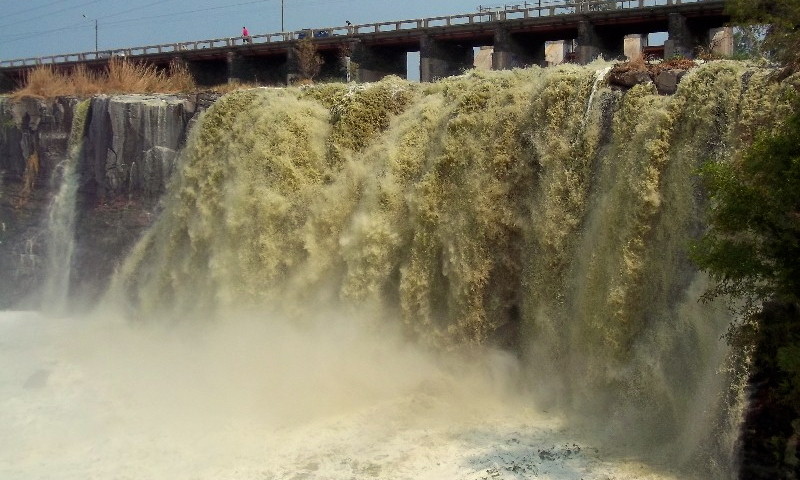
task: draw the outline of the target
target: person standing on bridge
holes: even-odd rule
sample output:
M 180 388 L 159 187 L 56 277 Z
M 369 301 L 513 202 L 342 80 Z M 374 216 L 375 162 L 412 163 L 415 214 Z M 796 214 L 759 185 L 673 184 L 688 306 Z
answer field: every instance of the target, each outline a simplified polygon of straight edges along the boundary
M 251 43 L 251 40 L 248 29 L 244 26 L 242 28 L 242 35 L 244 43 Z

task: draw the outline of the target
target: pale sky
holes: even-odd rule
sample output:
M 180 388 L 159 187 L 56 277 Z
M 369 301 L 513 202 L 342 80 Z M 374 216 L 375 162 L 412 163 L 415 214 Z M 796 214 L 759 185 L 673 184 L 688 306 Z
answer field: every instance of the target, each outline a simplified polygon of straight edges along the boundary
M 95 19 L 98 27 L 98 46 L 100 50 L 236 36 L 240 35 L 242 26 L 247 27 L 251 35 L 281 31 L 281 13 L 283 4 L 284 30 L 341 26 L 348 20 L 355 24 L 474 12 L 482 0 L 118 0 L 0 0 L 0 60 L 95 51 Z M 502 6 L 504 3 L 487 3 L 482 6 Z

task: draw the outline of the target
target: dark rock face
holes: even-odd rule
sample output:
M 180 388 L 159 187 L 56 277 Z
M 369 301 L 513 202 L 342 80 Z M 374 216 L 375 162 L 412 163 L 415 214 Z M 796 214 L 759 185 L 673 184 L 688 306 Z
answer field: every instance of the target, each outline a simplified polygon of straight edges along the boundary
M 84 133 L 83 148 L 77 166 L 79 180 L 75 237 L 77 241 L 73 259 L 72 298 L 88 302 L 102 292 L 116 265 L 150 222 L 168 181 L 175 169 L 191 122 L 197 113 L 212 104 L 216 97 L 207 95 L 176 96 L 124 95 L 92 97 Z M 45 235 L 48 207 L 58 187 L 51 181 L 60 163 L 67 158 L 69 135 L 76 106 L 80 98 L 60 98 L 53 100 L 24 99 L 19 102 L 0 98 L 0 272 L 0 308 L 34 308 L 38 306 L 36 293 L 44 283 Z
M 62 98 L 49 102 L 28 98 L 18 102 L 0 101 L 0 272 L 0 307 L 7 308 L 19 302 L 21 306 L 27 306 L 31 300 L 31 294 L 42 285 L 41 273 L 44 267 L 44 252 L 43 225 L 52 190 L 49 180 L 56 167 L 65 157 L 74 108 L 79 100 L 72 98 Z

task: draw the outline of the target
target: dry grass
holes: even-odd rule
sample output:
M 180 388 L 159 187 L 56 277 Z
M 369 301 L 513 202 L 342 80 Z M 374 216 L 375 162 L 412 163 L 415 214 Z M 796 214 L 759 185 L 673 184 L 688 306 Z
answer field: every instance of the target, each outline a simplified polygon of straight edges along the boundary
M 258 88 L 263 86 L 255 82 L 242 82 L 237 80 L 205 88 L 204 91 L 217 93 L 222 94 L 226 94 L 238 90 Z
M 12 98 L 32 97 L 43 98 L 52 97 L 69 94 L 72 90 L 70 81 L 68 76 L 55 70 L 52 66 L 41 66 L 27 72 L 23 83 L 23 87 L 15 91 L 11 95 Z
M 62 72 L 50 66 L 41 66 L 29 71 L 21 87 L 11 94 L 12 98 L 18 99 L 26 97 L 47 98 L 70 95 L 83 96 L 98 94 L 143 93 L 174 93 L 195 91 L 196 86 L 188 69 L 183 63 L 173 62 L 166 71 L 160 70 L 153 66 L 124 59 L 112 58 L 103 72 L 91 71 L 82 65 L 69 72 Z
M 689 70 L 697 66 L 697 63 L 692 60 L 683 58 L 678 58 L 670 59 L 659 62 L 648 62 L 642 54 L 632 58 L 628 61 L 615 64 L 612 68 L 611 74 L 617 76 L 634 73 L 646 73 L 653 78 L 663 71 L 672 69 L 683 70 Z

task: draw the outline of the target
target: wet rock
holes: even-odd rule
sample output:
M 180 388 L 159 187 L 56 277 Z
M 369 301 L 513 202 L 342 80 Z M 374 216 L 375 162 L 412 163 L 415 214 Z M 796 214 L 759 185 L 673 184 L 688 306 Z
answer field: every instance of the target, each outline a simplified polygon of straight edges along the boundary
M 674 94 L 677 90 L 678 85 L 683 76 L 686 74 L 686 70 L 674 69 L 670 69 L 662 71 L 655 76 L 654 83 L 659 93 L 665 95 Z
M 609 74 L 608 81 L 610 85 L 614 85 L 626 88 L 630 88 L 638 84 L 648 83 L 652 81 L 650 74 L 646 71 L 642 70 L 620 70 L 616 71 L 612 70 Z
M 642 60 L 620 63 L 613 66 L 607 77 L 608 85 L 626 90 L 638 84 L 654 83 L 658 92 L 664 95 L 674 94 L 680 81 L 689 70 L 697 66 L 694 61 L 685 59 L 675 59 L 667 61 L 654 63 L 645 62 Z
M 76 243 L 73 261 L 75 296 L 92 297 L 100 292 L 119 259 L 150 223 L 155 209 L 173 172 L 192 120 L 219 97 L 215 94 L 190 95 L 140 95 L 96 96 L 91 99 L 83 140 L 83 152 L 78 159 L 77 170 L 79 178 L 76 223 Z M 0 97 L 0 272 L 0 308 L 36 308 L 36 289 L 41 287 L 46 266 L 46 225 L 47 209 L 56 186 L 51 179 L 59 164 L 67 157 L 69 137 L 76 106 L 83 99 L 72 97 L 53 99 L 24 98 L 18 101 Z M 31 171 L 34 164 L 36 168 L 31 182 Z

